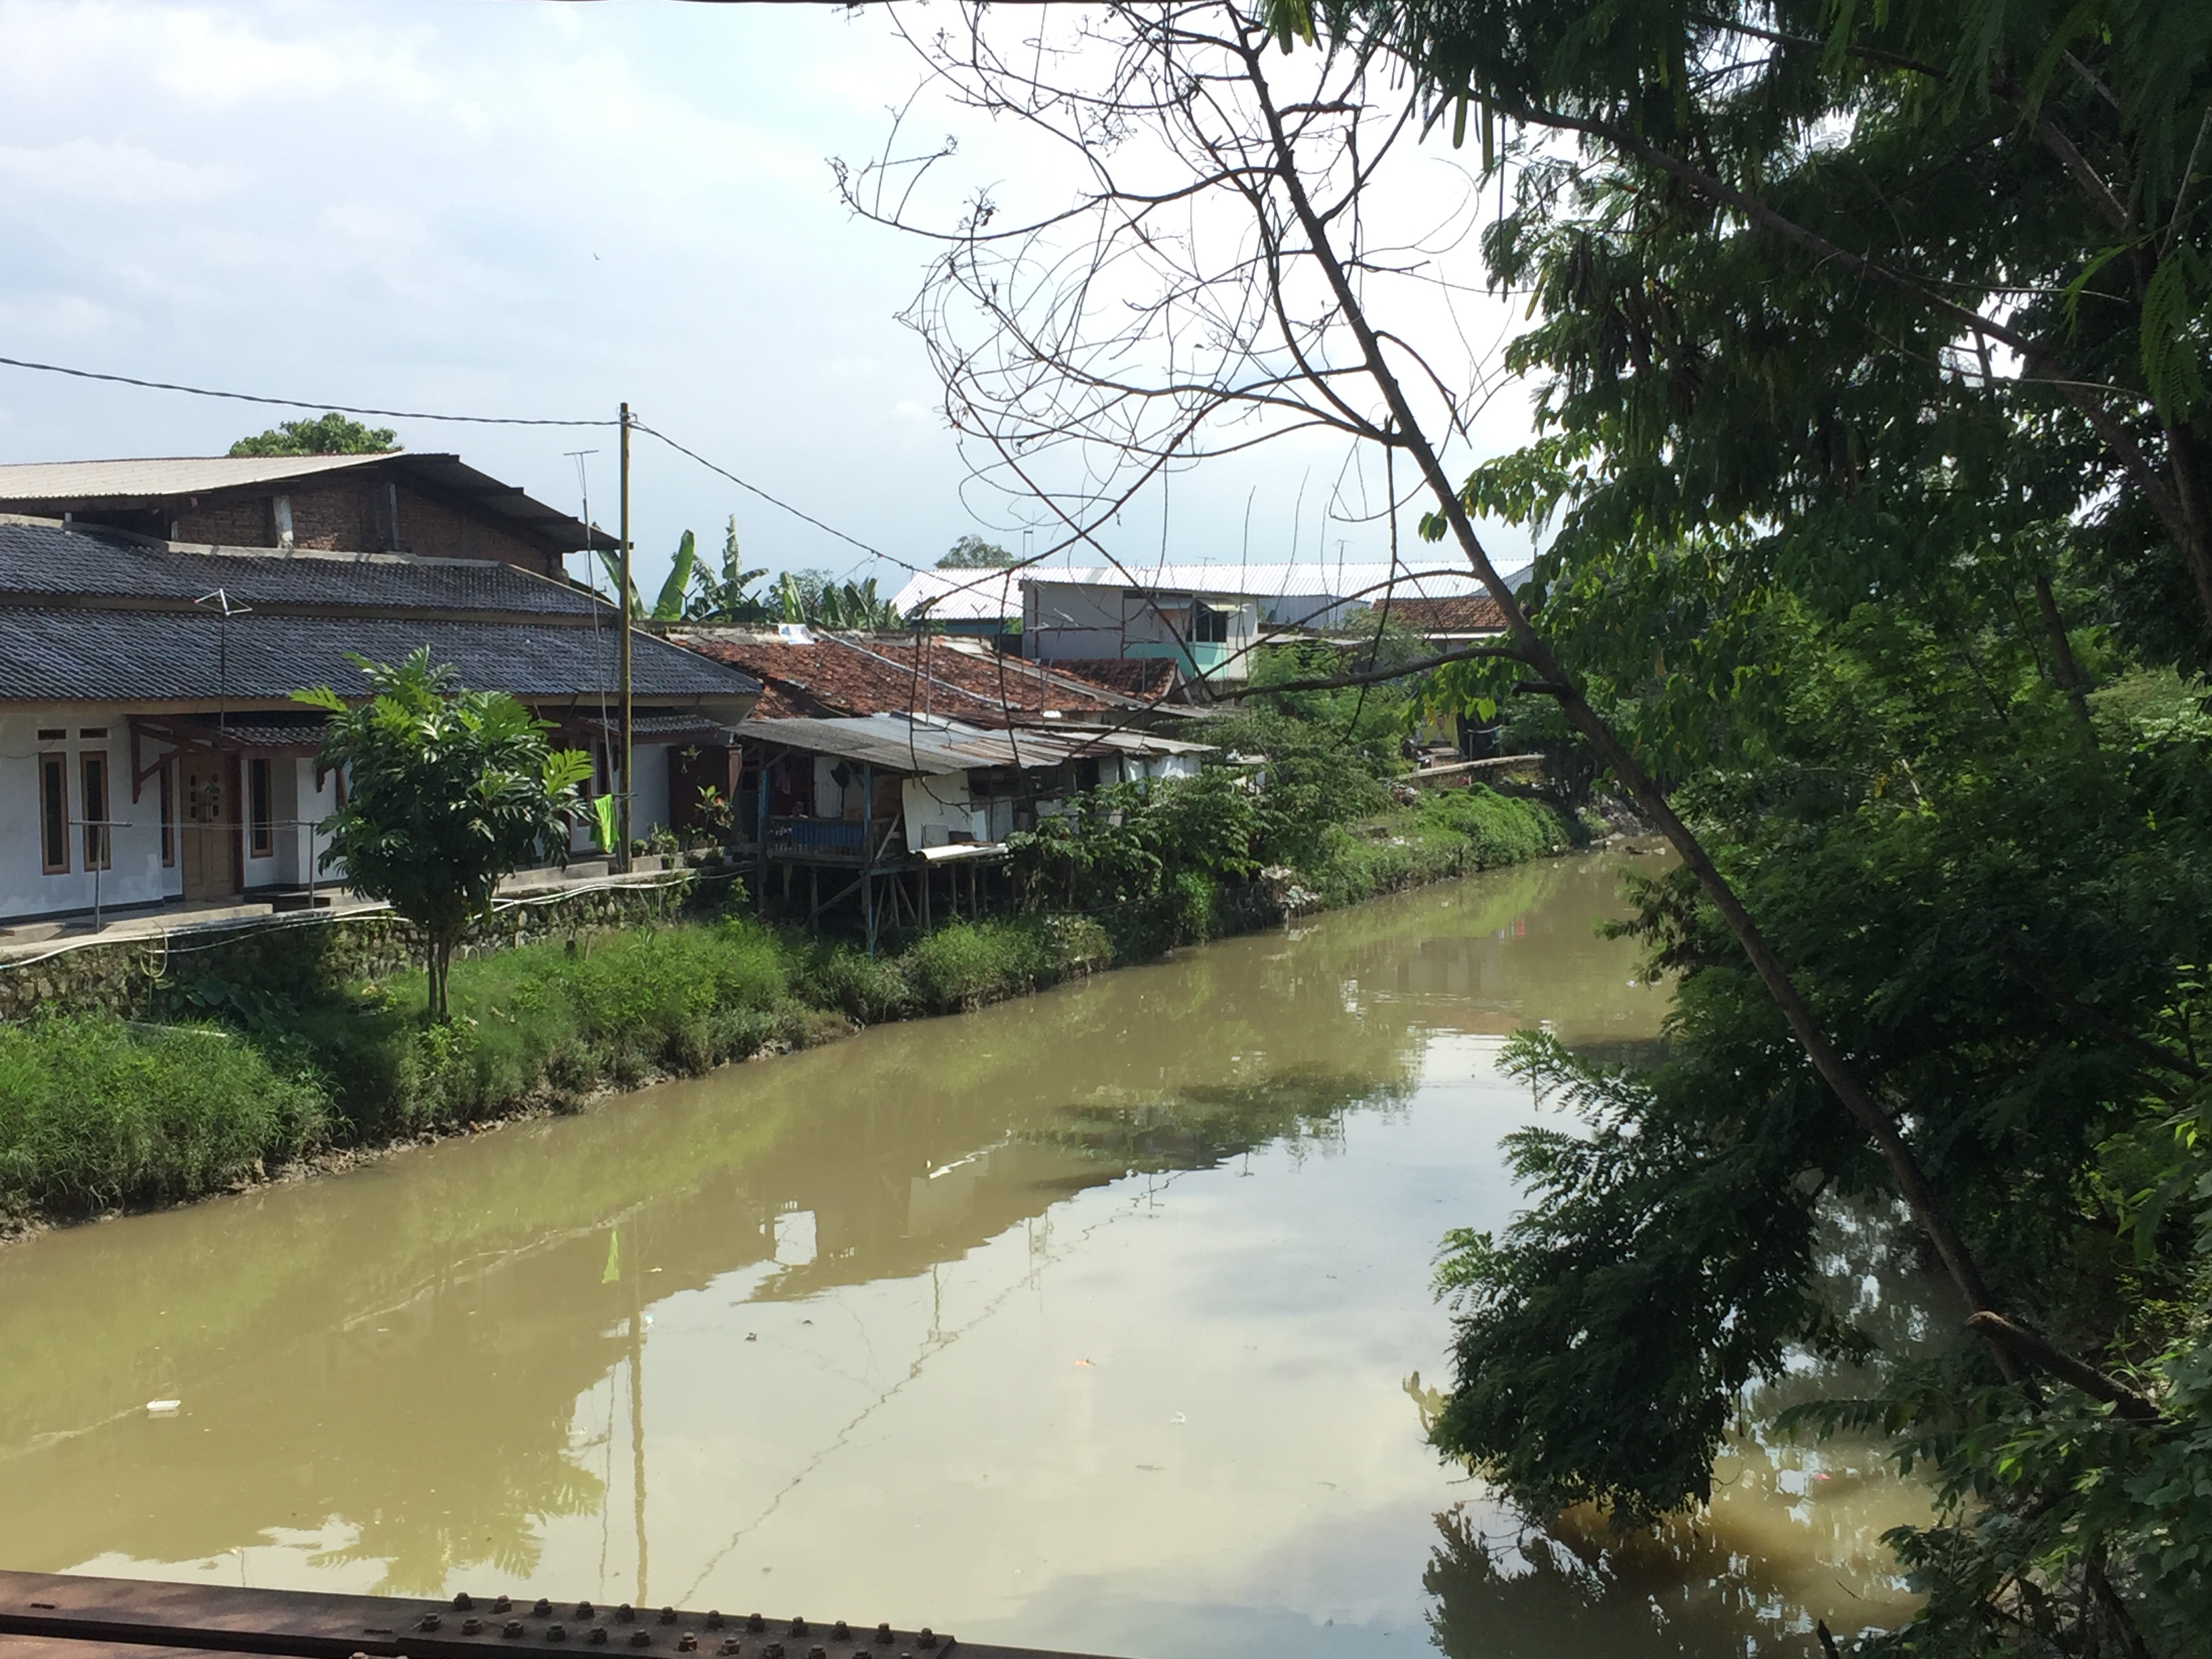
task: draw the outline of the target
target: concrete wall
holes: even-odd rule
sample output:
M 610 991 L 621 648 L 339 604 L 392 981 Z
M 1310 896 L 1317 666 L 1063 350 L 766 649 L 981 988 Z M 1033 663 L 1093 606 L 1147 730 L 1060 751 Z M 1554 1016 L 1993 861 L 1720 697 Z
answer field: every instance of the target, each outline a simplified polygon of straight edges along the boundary
M 85 862 L 84 830 L 74 821 L 69 829 L 69 871 L 48 876 L 41 867 L 40 756 L 54 752 L 66 757 L 69 817 L 82 819 L 82 754 L 98 750 L 106 754 L 110 817 L 128 826 L 112 830 L 110 866 L 99 873 L 99 902 L 107 908 L 155 903 L 181 897 L 181 869 L 161 862 L 160 778 L 149 775 L 138 800 L 131 799 L 131 749 L 128 721 L 120 716 L 64 717 L 35 713 L 0 714 L 0 921 L 92 909 L 94 880 Z M 246 899 L 258 890 L 307 886 L 311 865 L 329 843 L 315 827 L 337 809 L 336 775 L 318 778 L 312 756 L 270 755 L 272 839 L 269 852 L 256 856 L 246 815 L 251 810 L 250 751 L 240 757 L 242 872 Z M 670 823 L 671 748 L 665 744 L 636 745 L 633 836 L 641 839 Z M 572 837 L 571 852 L 588 854 L 592 841 L 587 826 Z M 343 871 L 315 871 L 316 885 L 342 884 Z M 149 739 L 141 757 L 151 763 L 160 746 Z M 61 738 L 41 738 L 41 731 L 61 731 Z
M 1212 672 L 1230 680 L 1244 678 L 1247 655 L 1258 636 L 1261 611 L 1259 601 L 1231 594 L 1200 595 L 1185 592 L 1150 592 L 1115 586 L 1037 580 L 1024 583 L 1023 652 L 1030 660 L 1169 657 L 1182 662 L 1188 673 Z M 1228 614 L 1227 640 L 1224 644 L 1188 644 L 1194 605 L 1201 603 Z
M 100 897 L 103 906 L 155 902 L 179 891 L 179 872 L 161 864 L 158 785 L 149 778 L 140 801 L 131 800 L 129 727 L 122 720 L 99 717 L 65 720 L 53 714 L 0 714 L 0 918 L 18 918 L 93 907 L 94 876 L 86 868 L 84 830 L 72 822 L 67 835 L 69 870 L 52 876 L 42 871 L 39 757 L 52 752 L 66 756 L 68 817 L 83 817 L 82 755 L 103 750 L 107 757 L 108 816 L 130 826 L 112 830 L 109 866 L 99 874 Z M 61 738 L 40 738 L 40 731 L 61 731 Z
M 964 773 L 927 778 L 911 778 L 902 781 L 902 800 L 908 850 L 950 844 L 954 832 L 963 833 L 979 842 L 989 839 L 989 814 L 972 803 Z
M 185 984 L 209 975 L 295 997 L 318 983 L 331 986 L 420 965 L 423 945 L 415 927 L 386 911 L 332 918 L 326 911 L 310 918 L 263 918 L 177 936 L 103 942 L 21 963 L 0 963 L 0 1019 L 20 1019 L 44 1008 L 74 1013 L 107 1011 L 130 1018 L 173 1018 L 176 1012 L 165 985 Z M 693 879 L 687 872 L 658 884 L 586 890 L 505 909 L 471 929 L 459 954 L 476 957 L 522 945 L 622 929 L 676 916 L 692 891 Z
M 656 829 L 671 824 L 670 783 L 672 744 L 633 743 L 632 754 L 635 785 L 631 801 L 632 840 L 643 840 Z M 572 826 L 568 850 L 573 857 L 590 857 L 597 854 L 592 816 L 588 812 L 580 813 Z M 597 744 L 591 745 L 600 770 L 595 782 L 587 784 L 586 791 L 614 787 L 608 754 L 600 752 Z

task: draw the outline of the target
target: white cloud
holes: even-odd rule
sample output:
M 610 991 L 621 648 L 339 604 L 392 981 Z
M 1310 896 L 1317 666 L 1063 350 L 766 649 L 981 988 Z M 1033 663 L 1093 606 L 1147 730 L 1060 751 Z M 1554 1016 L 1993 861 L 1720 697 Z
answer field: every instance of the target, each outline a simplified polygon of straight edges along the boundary
M 0 181 L 15 189 L 48 192 L 79 202 L 139 207 L 203 203 L 240 186 L 247 176 L 238 168 L 222 165 L 192 165 L 137 144 L 111 143 L 88 137 L 76 137 L 46 146 L 0 146 Z
M 920 75 L 879 10 L 849 17 L 822 8 L 453 4 L 425 0 L 0 0 L 0 352 L 159 379 L 353 404 L 537 416 L 602 416 L 625 397 L 676 437 L 866 541 L 923 562 L 975 523 L 963 499 L 963 469 L 919 341 L 893 319 L 917 288 L 929 249 L 852 218 L 836 198 L 825 158 L 877 154 Z M 0 373 L 0 459 L 213 451 L 281 412 Z M 637 519 L 648 549 L 738 516 L 746 546 L 775 564 L 849 563 L 852 553 L 650 442 L 637 453 Z M 415 447 L 463 449 L 480 464 L 565 505 L 575 493 L 568 449 L 594 447 L 593 501 L 612 500 L 611 434 L 400 423 Z M 1289 503 L 1304 467 L 1333 476 L 1340 460 L 1297 447 L 1175 485 L 1176 538 L 1195 556 L 1234 545 L 1248 486 Z M 925 99 L 908 118 L 902 152 L 959 131 L 963 152 L 943 181 L 949 204 L 977 179 L 1030 191 L 1057 190 L 1036 146 Z M 1158 538 L 1157 508 L 1136 513 L 1149 545 Z M 985 491 L 967 490 L 979 510 L 1004 515 Z

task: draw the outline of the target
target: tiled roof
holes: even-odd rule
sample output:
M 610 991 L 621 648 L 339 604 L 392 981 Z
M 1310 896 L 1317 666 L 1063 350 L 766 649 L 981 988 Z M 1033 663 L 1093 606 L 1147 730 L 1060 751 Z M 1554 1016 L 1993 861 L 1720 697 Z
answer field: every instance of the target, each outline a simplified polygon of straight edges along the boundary
M 296 688 L 325 684 L 345 696 L 367 696 L 368 685 L 347 653 L 391 663 L 426 645 L 434 661 L 453 665 L 463 684 L 542 702 L 614 695 L 615 638 L 587 628 L 521 623 L 241 614 L 223 621 L 207 611 L 48 610 L 0 605 L 0 701 L 284 702 Z M 737 698 L 754 691 L 754 682 L 728 668 L 644 635 L 633 644 L 633 695 L 641 699 Z
M 49 525 L 0 521 L 0 604 L 9 596 L 81 596 L 190 604 L 220 586 L 234 604 L 341 611 L 357 609 L 590 616 L 596 607 L 612 617 L 612 609 L 584 591 L 489 560 L 418 560 L 404 556 L 302 552 L 184 552 L 133 538 L 83 529 L 70 532 Z
M 1175 685 L 1179 665 L 1170 658 L 1152 659 L 1060 659 L 1048 665 L 1055 672 L 1105 687 L 1126 697 L 1152 702 L 1166 696 Z
M 1504 627 L 1504 617 L 1496 601 L 1485 593 L 1447 598 L 1395 599 L 1389 608 L 1389 621 L 1410 632 L 1423 635 L 1501 633 Z
M 282 703 L 295 689 L 322 684 L 350 696 L 368 689 L 348 653 L 390 663 L 427 644 L 436 661 L 453 664 L 463 684 L 543 702 L 612 695 L 619 629 L 610 609 L 580 591 L 489 561 L 428 561 L 387 556 L 180 553 L 135 538 L 37 524 L 0 522 L 0 700 L 198 702 L 227 699 Z M 635 696 L 659 699 L 742 698 L 758 690 L 748 677 L 647 635 L 637 635 L 633 649 Z M 194 603 L 220 586 L 234 610 L 226 624 L 216 608 Z
M 998 653 L 967 651 L 941 638 L 923 635 L 919 650 L 913 636 L 848 638 L 817 632 L 811 642 L 793 643 L 771 635 L 732 630 L 682 630 L 672 636 L 692 649 L 741 669 L 764 682 L 775 702 L 764 699 L 757 718 L 922 713 L 987 723 L 1038 717 L 1045 709 L 1092 714 L 1127 705 L 1128 698 L 1061 672 L 1060 665 L 1041 665 Z

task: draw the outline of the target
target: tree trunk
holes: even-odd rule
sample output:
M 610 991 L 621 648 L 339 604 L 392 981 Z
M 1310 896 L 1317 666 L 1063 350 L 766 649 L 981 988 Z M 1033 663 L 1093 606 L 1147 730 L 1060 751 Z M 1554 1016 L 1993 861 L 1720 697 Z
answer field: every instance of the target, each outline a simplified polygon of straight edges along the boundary
M 1845 1065 L 1770 944 L 1697 837 L 1673 811 L 1664 791 L 1582 695 L 1494 567 L 1434 447 L 1429 443 L 1308 191 L 1291 143 L 1267 82 L 1259 48 L 1246 41 L 1243 52 L 1246 70 L 1265 112 L 1277 173 L 1311 251 L 1361 351 L 1364 366 L 1391 413 L 1392 441 L 1402 445 L 1415 461 L 1470 567 L 1498 606 L 1516 643 L 1540 678 L 1531 689 L 1555 696 L 1570 723 L 1583 733 L 1643 811 L 1677 850 L 1736 940 L 1815 1070 L 1850 1116 L 1876 1145 L 1900 1194 L 1971 1310 L 1996 1310 L 1979 1270 L 1888 1113 Z M 2010 1355 L 1992 1341 L 1992 1356 L 2008 1379 L 2015 1375 Z
M 2086 681 L 2072 650 L 2063 621 L 2048 578 L 2039 574 L 2033 580 L 2037 602 L 2055 657 L 2054 679 L 2063 691 L 2085 729 L 2090 725 L 2090 714 L 2086 700 Z
M 447 1024 L 450 1017 L 447 990 L 453 941 L 435 933 L 429 940 L 428 950 L 428 999 L 429 1020 L 434 1024 Z

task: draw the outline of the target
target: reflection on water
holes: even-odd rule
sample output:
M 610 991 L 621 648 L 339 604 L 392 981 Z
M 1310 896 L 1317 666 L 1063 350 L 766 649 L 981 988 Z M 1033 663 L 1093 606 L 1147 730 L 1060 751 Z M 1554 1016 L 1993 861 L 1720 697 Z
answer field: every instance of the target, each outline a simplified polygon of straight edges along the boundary
M 1592 921 L 1618 908 L 1611 866 L 1593 859 L 1477 878 L 960 1018 L 918 1023 L 609 1103 L 586 1115 L 419 1150 L 343 1176 L 33 1240 L 0 1258 L 0 1564 L 417 1594 L 471 1588 L 933 1623 L 977 1638 L 1158 1656 L 1419 1652 L 1432 1632 L 1455 1659 L 1560 1645 L 1565 1620 L 1632 1652 L 1738 1651 L 1818 1610 L 1840 1630 L 1895 1611 L 1864 1532 L 1910 1496 L 1856 1476 L 1858 1498 L 1747 1451 L 1735 1495 L 1674 1553 L 1632 1562 L 1572 1530 L 1489 1553 L 1511 1520 L 1426 1449 L 1404 1378 L 1442 1373 L 1449 1332 L 1426 1286 L 1434 1247 L 1449 1225 L 1502 1224 L 1514 1201 L 1495 1145 L 1534 1108 L 1492 1065 L 1502 1034 L 1540 1019 L 1577 1043 L 1648 1040 L 1664 1006 Z

